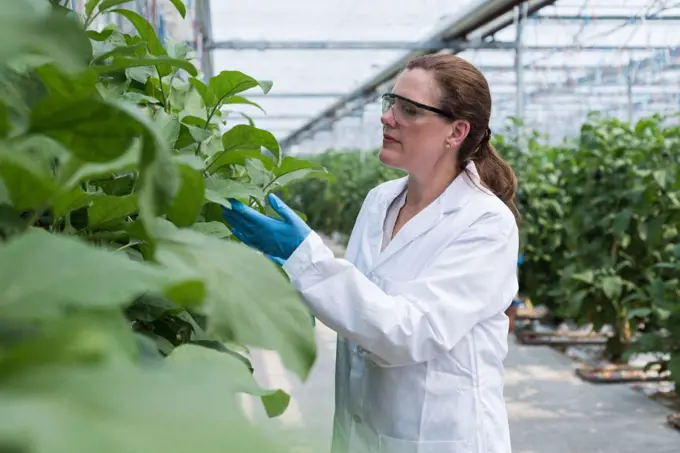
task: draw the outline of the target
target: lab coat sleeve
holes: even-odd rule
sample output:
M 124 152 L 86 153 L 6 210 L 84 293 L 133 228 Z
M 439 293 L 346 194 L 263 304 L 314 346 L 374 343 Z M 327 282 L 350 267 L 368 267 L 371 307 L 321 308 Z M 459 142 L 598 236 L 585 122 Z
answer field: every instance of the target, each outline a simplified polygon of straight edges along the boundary
M 317 234 L 313 233 L 305 240 L 284 265 L 284 269 L 316 317 L 343 337 L 376 356 L 378 364 L 385 366 L 400 366 L 427 361 L 449 351 L 479 322 L 506 309 L 517 290 L 516 261 L 518 250 L 517 228 L 501 215 L 489 214 L 477 221 L 443 249 L 415 279 L 405 282 L 390 282 L 388 294 L 359 271 L 354 265 L 343 259 L 336 259 Z

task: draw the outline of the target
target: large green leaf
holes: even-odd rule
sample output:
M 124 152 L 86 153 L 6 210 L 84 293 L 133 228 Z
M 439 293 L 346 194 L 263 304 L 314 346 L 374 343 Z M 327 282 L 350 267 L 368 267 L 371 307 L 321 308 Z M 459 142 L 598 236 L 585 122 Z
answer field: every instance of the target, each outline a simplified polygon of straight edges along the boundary
M 226 200 L 232 198 L 249 201 L 251 196 L 259 201 L 264 200 L 265 195 L 262 189 L 256 185 L 225 179 L 209 179 L 206 184 L 206 190 L 205 195 L 208 200 L 222 205 L 227 207 L 231 206 L 218 201 L 219 200 Z
M 17 210 L 22 210 L 46 208 L 46 204 L 52 197 L 57 189 L 48 172 L 37 161 L 26 154 L 15 150 L 0 151 L 0 177 L 4 183 L 8 196 Z
M 147 49 L 151 55 L 158 56 L 167 56 L 167 52 L 157 35 L 154 28 L 146 19 L 135 12 L 127 9 L 113 9 L 108 12 L 119 14 L 129 20 L 146 43 Z M 161 73 L 161 75 L 167 75 L 167 73 Z
M 17 56 L 38 55 L 48 58 L 60 67 L 70 71 L 79 70 L 85 67 L 92 55 L 92 46 L 82 25 L 73 17 L 62 14 L 51 7 L 48 2 L 0 0 L 0 33 L 0 61 L 6 62 Z
M 263 147 L 272 153 L 276 162 L 279 162 L 281 158 L 280 151 L 280 146 L 277 140 L 271 132 L 248 125 L 236 125 L 222 135 L 222 140 L 225 152 L 229 152 L 247 150 L 255 150 L 260 151 Z
M 68 102 L 60 98 L 50 98 L 38 105 L 33 111 L 31 119 L 30 133 L 46 135 L 61 143 L 81 160 L 100 163 L 110 161 L 121 157 L 130 147 L 135 139 L 141 137 L 145 131 L 143 125 L 129 111 L 102 99 L 79 99 Z
M 74 238 L 52 235 L 42 230 L 34 229 L 0 247 L 0 287 L 3 297 L 0 307 L 0 317 L 18 319 L 38 319 L 65 315 L 65 310 L 76 308 L 110 308 L 119 307 L 132 302 L 135 297 L 147 292 L 168 293 L 177 285 L 184 284 L 188 279 L 177 279 L 177 276 L 158 268 L 132 261 L 124 256 L 93 248 Z M 200 281 L 195 276 L 192 281 Z
M 190 230 L 177 230 L 169 224 L 165 224 L 164 233 L 158 241 L 157 260 L 172 269 L 180 270 L 191 278 L 199 277 L 204 279 L 208 289 L 204 310 L 208 317 L 209 332 L 219 335 L 222 339 L 278 351 L 285 365 L 303 379 L 307 377 L 316 356 L 316 346 L 313 328 L 309 318 L 309 313 L 297 293 L 287 280 L 267 258 L 238 243 L 212 238 Z
M 197 368 L 187 364 L 169 362 L 160 367 L 135 368 L 121 365 L 81 367 L 45 367 L 19 374 L 5 381 L 0 389 L 0 417 L 4 421 L 0 427 L 0 446 L 3 450 L 42 453 L 96 451 L 103 453 L 146 453 L 160 451 L 167 453 L 185 453 L 189 451 L 212 453 L 251 451 L 266 453 L 280 450 L 280 442 L 274 449 L 264 433 L 256 431 L 239 410 L 229 375 L 225 375 L 223 367 L 204 366 Z
M 187 165 L 180 165 L 181 183 L 180 189 L 168 211 L 168 219 L 174 223 L 177 227 L 187 227 L 192 225 L 197 220 L 204 202 L 205 190 L 205 183 L 203 177 L 200 172 Z
M 208 87 L 211 94 L 210 101 L 205 103 L 210 106 L 215 106 L 230 97 L 252 88 L 259 87 L 266 94 L 272 89 L 272 82 L 268 81 L 261 81 L 247 75 L 240 71 L 233 70 L 223 71 L 209 80 Z
M 264 389 L 259 386 L 254 377 L 242 361 L 231 355 L 213 349 L 195 345 L 187 344 L 174 349 L 167 360 L 200 369 L 205 366 L 218 367 L 222 368 L 224 375 L 230 377 L 230 382 L 235 390 L 253 395 L 260 396 L 268 416 L 273 417 L 283 414 L 289 403 L 290 397 L 285 391 Z
M 98 74 L 103 75 L 120 71 L 122 69 L 126 69 L 140 67 L 157 67 L 162 76 L 170 73 L 172 67 L 183 69 L 192 75 L 196 75 L 197 71 L 196 67 L 188 61 L 180 59 L 163 56 L 131 57 L 123 56 L 116 56 L 110 64 L 95 67 Z
M 88 211 L 88 227 L 93 228 L 104 226 L 112 222 L 124 220 L 127 217 L 137 212 L 137 197 L 134 193 L 126 196 L 114 196 L 104 195 L 96 197 L 92 201 Z

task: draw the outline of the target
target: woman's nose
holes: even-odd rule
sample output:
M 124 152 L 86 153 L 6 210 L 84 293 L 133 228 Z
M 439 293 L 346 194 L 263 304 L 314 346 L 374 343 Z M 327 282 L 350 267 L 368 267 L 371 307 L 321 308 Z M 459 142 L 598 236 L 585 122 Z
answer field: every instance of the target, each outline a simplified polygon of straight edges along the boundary
M 393 108 L 389 108 L 381 115 L 380 119 L 382 124 L 388 126 L 392 128 L 396 128 L 396 121 L 394 117 L 393 110 Z

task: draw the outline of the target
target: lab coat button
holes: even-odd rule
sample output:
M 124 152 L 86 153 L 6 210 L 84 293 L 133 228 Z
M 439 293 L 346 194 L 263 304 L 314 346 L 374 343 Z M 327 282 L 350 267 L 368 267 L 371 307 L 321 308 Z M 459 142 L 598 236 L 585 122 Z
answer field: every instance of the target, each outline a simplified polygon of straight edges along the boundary
M 355 414 L 354 416 L 353 414 L 353 421 L 356 423 L 361 423 L 361 421 L 362 421 L 360 416 Z

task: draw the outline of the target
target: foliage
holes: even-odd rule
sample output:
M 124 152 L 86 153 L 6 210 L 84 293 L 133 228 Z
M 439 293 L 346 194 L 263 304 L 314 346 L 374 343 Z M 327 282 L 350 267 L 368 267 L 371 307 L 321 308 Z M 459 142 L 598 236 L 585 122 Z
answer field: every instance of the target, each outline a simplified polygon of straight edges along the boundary
M 535 136 L 524 154 L 508 140 L 499 148 L 511 161 L 518 173 L 521 210 L 524 218 L 522 231 L 525 262 L 522 267 L 521 288 L 536 301 L 549 305 L 551 309 L 580 323 L 591 323 L 597 329 L 609 324 L 615 333 L 607 348 L 610 358 L 616 361 L 624 359 L 634 350 L 680 353 L 679 326 L 676 314 L 680 308 L 678 285 L 678 258 L 680 214 L 680 168 L 676 162 L 680 151 L 680 127 L 659 116 L 645 118 L 634 124 L 593 116 L 582 128 L 578 140 L 556 147 L 541 145 Z M 671 363 L 680 379 L 677 357 Z
M 346 237 L 350 234 L 364 199 L 371 189 L 383 182 L 404 176 L 403 172 L 383 165 L 379 160 L 377 151 L 363 153 L 358 150 L 330 150 L 308 159 L 327 169 L 334 176 L 334 180 L 315 179 L 306 181 L 289 190 L 292 205 L 298 210 L 305 212 L 309 224 L 315 230 L 329 235 L 339 233 Z
M 225 130 L 224 107 L 251 103 L 242 92 L 255 87 L 267 93 L 273 85 L 237 71 L 224 71 L 205 83 L 192 62 L 192 50 L 182 43 L 162 43 L 146 20 L 114 0 L 87 0 L 82 17 L 55 0 L 0 0 L 0 56 L 0 250 L 0 383 L 1 415 L 0 451 L 47 452 L 102 450 L 120 452 L 183 452 L 275 451 L 263 435 L 247 422 L 237 403 L 236 393 L 245 392 L 260 396 L 270 417 L 284 412 L 289 398 L 283 391 L 260 389 L 253 378 L 246 348 L 259 347 L 278 351 L 285 365 L 305 380 L 315 359 L 315 341 L 309 313 L 281 271 L 271 261 L 234 240 L 221 214 L 233 197 L 270 213 L 265 194 L 304 179 L 328 174 L 321 166 L 283 155 L 273 134 L 252 125 L 238 125 Z M 136 35 L 124 34 L 113 25 L 99 31 L 86 28 L 103 12 L 121 15 L 136 27 Z M 172 1 L 182 15 L 186 12 L 182 2 Z

